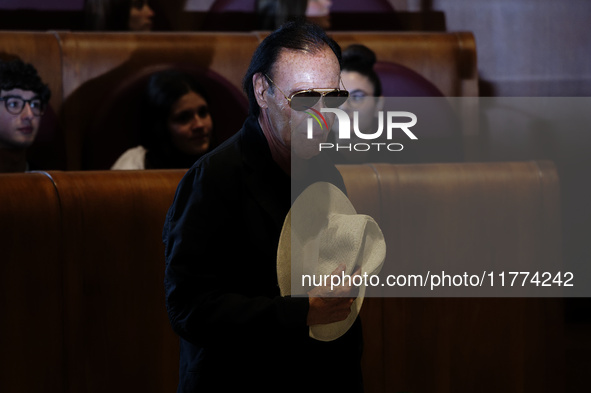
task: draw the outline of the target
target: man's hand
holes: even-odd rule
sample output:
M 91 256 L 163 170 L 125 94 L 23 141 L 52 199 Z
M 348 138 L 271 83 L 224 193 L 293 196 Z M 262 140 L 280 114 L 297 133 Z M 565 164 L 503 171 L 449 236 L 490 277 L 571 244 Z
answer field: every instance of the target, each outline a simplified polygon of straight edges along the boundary
M 308 292 L 309 298 L 309 310 L 307 320 L 307 325 L 326 324 L 341 321 L 347 318 L 351 311 L 351 306 L 356 297 L 356 288 L 349 286 L 341 286 L 335 287 L 332 291 L 329 287 L 324 286 L 316 287 Z M 341 264 L 330 274 L 340 276 L 345 270 L 345 264 Z M 360 267 L 353 273 L 352 277 L 360 274 Z

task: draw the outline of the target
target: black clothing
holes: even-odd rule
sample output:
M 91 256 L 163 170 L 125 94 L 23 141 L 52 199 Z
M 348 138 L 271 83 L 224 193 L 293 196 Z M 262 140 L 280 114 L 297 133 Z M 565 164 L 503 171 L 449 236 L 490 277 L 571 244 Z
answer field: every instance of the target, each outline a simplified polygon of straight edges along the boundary
M 181 339 L 179 392 L 230 392 L 251 389 L 255 391 L 314 391 L 328 389 L 332 391 L 357 392 L 362 390 L 360 363 L 362 340 L 359 319 L 345 335 L 333 342 L 321 342 L 310 338 L 306 320 L 309 306 L 307 298 L 285 298 L 280 296 L 276 272 L 277 245 L 283 224 L 292 202 L 290 196 L 291 180 L 273 160 L 266 140 L 256 118 L 250 116 L 239 132 L 219 147 L 196 162 L 180 182 L 174 201 L 167 215 L 163 233 L 166 261 L 165 279 L 166 303 L 172 327 Z M 326 165 L 321 157 L 310 160 L 314 168 L 306 182 L 329 181 L 344 189 L 342 178 L 334 165 Z

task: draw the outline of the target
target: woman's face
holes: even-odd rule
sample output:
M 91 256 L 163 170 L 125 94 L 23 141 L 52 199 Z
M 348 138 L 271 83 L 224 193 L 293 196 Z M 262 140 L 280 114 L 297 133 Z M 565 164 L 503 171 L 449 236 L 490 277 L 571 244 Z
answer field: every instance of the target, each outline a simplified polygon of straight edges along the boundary
M 129 31 L 151 31 L 153 23 L 152 19 L 154 16 L 154 12 L 149 6 L 147 0 L 132 0 L 131 3 L 129 23 Z
M 354 71 L 343 71 L 341 74 L 343 84 L 350 94 L 349 98 L 340 108 L 347 112 L 352 122 L 354 118 L 353 112 L 358 112 L 358 120 L 359 130 L 364 133 L 369 134 L 376 131 L 375 127 L 373 123 L 379 109 L 378 105 L 379 101 L 374 96 L 375 92 L 374 87 L 368 77 Z
M 213 124 L 207 103 L 202 96 L 194 92 L 189 92 L 180 98 L 172 107 L 168 122 L 168 128 L 171 135 L 172 142 L 176 149 L 185 154 L 192 155 L 197 155 L 204 154 L 209 148 L 211 143 Z

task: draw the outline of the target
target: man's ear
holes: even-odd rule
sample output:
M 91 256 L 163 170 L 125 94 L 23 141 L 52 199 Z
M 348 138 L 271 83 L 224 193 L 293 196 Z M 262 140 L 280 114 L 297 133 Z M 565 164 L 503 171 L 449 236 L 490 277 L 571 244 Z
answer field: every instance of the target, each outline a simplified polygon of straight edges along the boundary
M 265 76 L 261 73 L 257 73 L 253 75 L 252 83 L 253 83 L 255 97 L 260 108 L 266 108 L 268 107 L 266 95 L 264 94 L 269 87 L 268 81 Z

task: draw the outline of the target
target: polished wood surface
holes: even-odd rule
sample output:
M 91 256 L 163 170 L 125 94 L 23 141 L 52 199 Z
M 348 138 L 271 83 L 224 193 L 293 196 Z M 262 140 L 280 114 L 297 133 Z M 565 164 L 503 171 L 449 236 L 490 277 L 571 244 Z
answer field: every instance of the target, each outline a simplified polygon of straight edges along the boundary
M 2 365 L 1 391 L 58 392 L 175 391 L 178 372 L 178 339 L 171 330 L 164 306 L 162 224 L 184 170 L 166 171 L 105 171 L 32 173 L 0 175 L 1 259 L 2 305 L 0 361 Z M 516 266 L 525 266 L 535 260 L 559 258 L 561 241 L 558 180 L 554 166 L 548 162 L 502 162 L 475 164 L 369 165 L 339 166 L 350 198 L 359 213 L 372 215 L 379 222 L 387 241 L 387 264 L 399 266 L 429 262 L 436 267 L 440 260 L 476 265 L 482 260 L 511 257 Z M 365 342 L 363 364 L 366 392 L 559 392 L 564 390 L 564 319 L 561 299 L 533 298 L 490 298 L 366 297 L 361 313 Z M 30 378 L 31 363 L 36 364 L 38 377 Z
M 69 96 L 84 83 L 108 72 L 121 71 L 123 66 L 129 72 L 148 65 L 166 63 L 184 63 L 214 70 L 240 88 L 243 77 L 250 62 L 251 57 L 258 44 L 257 37 L 249 33 L 91 33 L 59 32 L 58 37 L 62 50 L 64 73 L 64 97 Z
M 64 104 L 62 112 L 68 150 L 68 169 L 108 169 L 84 165 L 84 150 L 92 149 L 93 144 L 87 138 L 91 128 L 96 120 L 96 112 L 102 108 L 112 92 L 147 67 L 162 64 L 168 64 L 195 69 L 212 70 L 235 86 L 238 94 L 242 92 L 241 83 L 253 52 L 258 44 L 255 35 L 243 33 L 212 34 L 204 33 L 151 33 L 147 34 L 113 33 L 82 33 L 60 32 L 58 36 L 62 52 L 64 83 Z M 224 107 L 226 114 L 236 112 L 238 108 Z M 104 139 L 112 139 L 118 136 L 107 134 Z M 96 155 L 96 151 L 91 151 L 89 155 Z M 239 127 L 231 132 L 236 132 Z
M 63 392 L 65 387 L 64 368 L 65 361 L 63 327 L 63 294 L 62 290 L 63 246 L 60 234 L 61 219 L 58 195 L 50 179 L 42 173 L 23 174 L 0 174 L 0 392 Z
M 139 33 L 73 32 L 69 31 L 45 32 L 22 32 L 0 31 L 0 45 L 4 55 L 19 56 L 39 69 L 40 75 L 53 91 L 49 113 L 44 116 L 45 125 L 41 127 L 40 135 L 29 155 L 35 170 L 94 170 L 107 168 L 83 162 L 86 156 L 99 154 L 104 148 L 104 143 L 96 143 L 96 139 L 88 138 L 89 133 L 101 134 L 91 129 L 97 122 L 97 116 L 115 91 L 147 67 L 166 64 L 196 68 L 215 72 L 236 88 L 235 94 L 245 98 L 242 89 L 242 81 L 256 47 L 269 34 L 268 30 L 237 33 L 224 32 L 166 33 L 159 32 Z M 375 51 L 379 60 L 405 65 L 432 82 L 446 96 L 478 96 L 477 78 L 476 49 L 473 34 L 465 32 L 451 33 L 416 32 L 412 33 L 392 32 L 335 32 L 331 35 L 343 47 L 353 43 L 365 44 Z M 464 134 L 478 134 L 477 123 L 463 130 Z M 236 109 L 227 103 L 226 114 L 234 114 Z M 116 137 L 105 131 L 106 143 Z M 124 140 L 133 139 L 125 135 Z
M 184 171 L 119 171 L 115 172 L 50 172 L 60 197 L 63 239 L 66 245 L 64 252 L 64 333 L 67 338 L 66 356 L 73 361 L 67 363 L 68 389 L 73 392 L 136 391 L 147 392 L 160 392 L 173 391 L 178 378 L 178 340 L 170 328 L 164 302 L 164 248 L 161 241 L 161 233 L 166 213 L 173 199 L 175 189 Z
M 409 32 L 390 33 L 384 32 L 335 32 L 331 36 L 344 48 L 352 44 L 362 43 L 374 51 L 379 61 L 398 63 L 408 67 L 417 72 L 437 86 L 445 96 L 454 97 L 478 97 L 478 77 L 475 40 L 473 35 L 468 32 L 447 33 Z
M 358 212 L 377 217 L 387 242 L 387 259 L 383 269 L 388 272 L 413 271 L 413 267 L 430 266 L 434 272 L 440 266 L 464 267 L 467 271 L 497 264 L 527 271 L 544 266 L 555 266 L 561 262 L 560 199 L 557 172 L 551 162 L 518 162 L 411 165 L 368 164 L 339 167 L 348 188 L 348 193 Z M 412 392 L 552 392 L 564 390 L 564 367 L 563 308 L 562 299 L 532 298 L 444 298 L 424 294 L 416 298 L 394 297 L 366 298 L 361 313 L 364 324 L 365 351 L 364 369 L 368 391 L 377 392 L 407 391 Z

